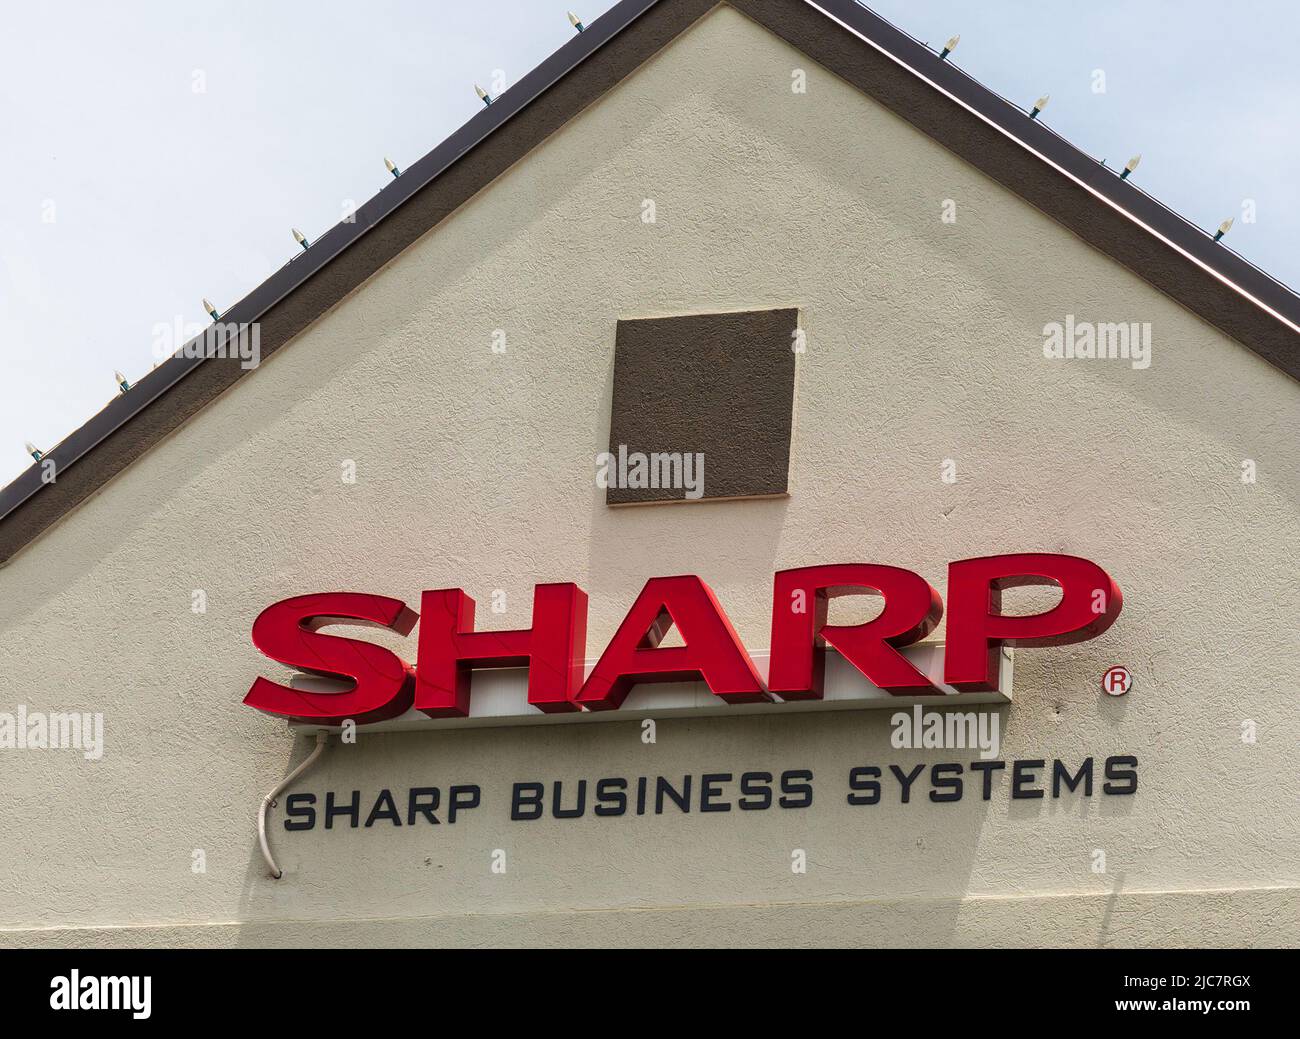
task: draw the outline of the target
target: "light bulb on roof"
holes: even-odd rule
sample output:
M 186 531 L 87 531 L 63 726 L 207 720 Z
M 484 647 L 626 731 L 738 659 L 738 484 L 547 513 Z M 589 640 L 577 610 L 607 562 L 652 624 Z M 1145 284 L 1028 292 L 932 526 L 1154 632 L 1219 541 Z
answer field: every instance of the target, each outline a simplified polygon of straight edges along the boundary
M 568 18 L 571 24 L 578 33 L 585 31 L 585 26 L 578 16 L 571 11 L 567 12 Z
M 940 53 L 940 59 L 945 60 L 951 52 L 955 49 L 958 44 L 961 36 L 958 34 L 949 39 Z
M 204 298 L 202 301 L 205 311 L 211 316 L 214 321 L 220 321 L 220 314 L 214 306 L 208 299 Z
M 1233 224 L 1233 219 L 1229 218 L 1222 222 L 1212 241 L 1218 242 L 1231 228 Z
M 292 228 L 293 237 L 303 249 L 305 251 L 309 248 L 310 243 L 298 228 Z
M 384 162 L 387 169 L 393 176 L 395 179 L 401 176 L 401 170 L 387 157 L 385 157 Z
M 119 387 L 120 391 L 124 393 L 128 392 L 132 387 L 129 381 L 119 372 L 115 371 L 114 375 Z
M 1142 159 L 1140 153 L 1130 159 L 1121 173 L 1120 179 L 1123 180 L 1127 179 L 1137 167 Z
M 493 102 L 493 97 L 475 83 L 475 90 L 477 94 L 486 106 L 490 106 Z
M 1050 99 L 1050 95 L 1044 95 L 1036 101 L 1030 114 L 1030 119 L 1035 119 L 1046 106 Z
M 44 453 L 38 449 L 30 442 L 25 442 L 25 447 L 28 454 L 37 462 L 41 461 Z

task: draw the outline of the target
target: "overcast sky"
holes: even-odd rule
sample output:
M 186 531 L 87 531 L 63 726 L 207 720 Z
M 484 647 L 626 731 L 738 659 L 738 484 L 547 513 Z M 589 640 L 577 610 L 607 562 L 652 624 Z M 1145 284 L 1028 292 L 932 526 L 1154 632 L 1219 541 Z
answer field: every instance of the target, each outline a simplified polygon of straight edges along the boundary
M 293 225 L 313 238 L 338 221 L 346 199 L 365 201 L 385 183 L 384 155 L 406 167 L 478 110 L 474 81 L 488 87 L 498 69 L 512 82 L 571 36 L 565 5 L 544 0 L 368 0 L 124 0 L 118 3 L 6 0 L 0 60 L 0 485 L 29 466 L 24 439 L 48 450 L 114 395 L 114 368 L 134 380 L 151 369 L 154 325 L 203 319 L 202 296 L 225 309 L 294 255 Z M 1045 121 L 1081 148 L 1118 166 L 1141 151 L 1140 185 L 1206 229 L 1235 216 L 1227 243 L 1285 282 L 1299 284 L 1300 62 L 1300 5 L 1293 2 L 1005 0 L 874 0 L 873 9 L 932 45 L 961 33 L 954 60 L 988 87 L 1023 104 L 1050 92 Z M 613 4 L 570 0 L 589 22 Z M 1257 223 L 1241 220 L 1245 199 L 1255 200 Z M 1095 92 L 1096 70 L 1104 72 L 1105 93 Z

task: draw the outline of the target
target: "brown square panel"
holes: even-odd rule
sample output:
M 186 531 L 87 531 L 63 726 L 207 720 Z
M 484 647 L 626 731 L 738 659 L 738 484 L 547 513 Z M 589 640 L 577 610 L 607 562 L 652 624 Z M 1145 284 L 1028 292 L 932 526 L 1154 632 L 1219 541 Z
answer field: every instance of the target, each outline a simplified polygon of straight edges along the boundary
M 784 495 L 788 490 L 795 368 L 794 336 L 800 315 L 796 308 L 618 321 L 617 327 L 609 454 L 604 461 L 608 476 L 607 505 Z M 661 486 L 639 486 L 652 480 Z

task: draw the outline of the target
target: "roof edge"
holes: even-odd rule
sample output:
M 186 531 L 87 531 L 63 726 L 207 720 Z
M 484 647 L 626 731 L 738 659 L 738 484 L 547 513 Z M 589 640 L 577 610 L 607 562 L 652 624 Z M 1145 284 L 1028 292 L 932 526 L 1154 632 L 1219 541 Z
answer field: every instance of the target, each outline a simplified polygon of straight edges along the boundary
M 1178 302 L 1294 378 L 1300 380 L 1300 296 L 1195 226 L 915 40 L 855 0 L 620 0 L 358 209 L 354 223 L 338 223 L 221 316 L 230 326 L 261 322 L 264 360 L 502 172 L 715 7 L 724 2 L 746 14 Z M 0 566 L 246 373 L 239 365 L 194 348 L 204 334 L 167 360 L 45 454 L 58 476 L 47 484 L 42 465 L 33 465 L 0 491 Z
M 478 112 L 434 149 L 408 167 L 356 210 L 354 222 L 339 222 L 315 239 L 309 249 L 295 256 L 221 315 L 223 324 L 246 325 L 257 320 L 436 179 L 451 166 L 579 64 L 621 32 L 661 0 L 622 0 Z M 218 345 L 209 341 L 206 333 L 192 339 L 62 441 L 45 453 L 59 472 L 75 463 L 107 436 L 166 393 L 199 366 L 209 361 Z M 39 463 L 0 490 L 0 521 L 43 486 Z

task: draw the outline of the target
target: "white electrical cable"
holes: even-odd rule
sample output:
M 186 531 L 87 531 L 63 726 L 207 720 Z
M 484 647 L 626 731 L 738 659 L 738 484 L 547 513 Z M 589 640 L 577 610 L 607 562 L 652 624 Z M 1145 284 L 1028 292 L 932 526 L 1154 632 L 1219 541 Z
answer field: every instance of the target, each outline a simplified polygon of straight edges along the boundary
M 276 798 L 313 765 L 325 749 L 328 734 L 323 730 L 318 732 L 316 748 L 300 765 L 287 776 L 270 792 L 264 798 L 259 809 L 258 824 L 258 835 L 262 853 L 273 877 L 279 880 L 283 875 L 283 871 L 277 866 L 269 848 L 266 830 L 266 818 L 268 809 L 276 805 Z

